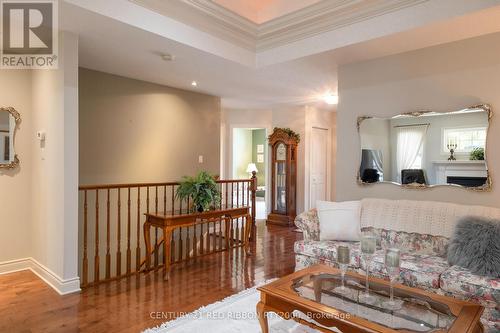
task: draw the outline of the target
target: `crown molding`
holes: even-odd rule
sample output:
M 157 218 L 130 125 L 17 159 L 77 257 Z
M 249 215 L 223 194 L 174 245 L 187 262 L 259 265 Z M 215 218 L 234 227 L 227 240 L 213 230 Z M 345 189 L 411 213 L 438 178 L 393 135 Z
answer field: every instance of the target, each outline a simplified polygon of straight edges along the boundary
M 331 31 L 366 20 L 383 15 L 409 7 L 415 6 L 430 0 L 324 0 L 305 8 L 264 23 L 259 26 L 256 48 L 258 52 L 267 50 L 284 45 L 292 43 L 296 41 Z
M 196 28 L 232 43 L 243 48 L 257 53 L 295 42 L 366 20 L 406 8 L 418 5 L 430 0 L 323 0 L 312 5 L 261 24 L 256 23 L 227 9 L 211 0 L 179 0 L 173 1 L 151 0 L 128 0 L 131 2 L 155 12 Z
M 258 26 L 257 24 L 209 0 L 177 0 L 173 1 L 155 0 L 129 0 L 130 2 L 152 11 L 196 28 L 232 43 L 247 50 L 256 51 L 256 45 Z

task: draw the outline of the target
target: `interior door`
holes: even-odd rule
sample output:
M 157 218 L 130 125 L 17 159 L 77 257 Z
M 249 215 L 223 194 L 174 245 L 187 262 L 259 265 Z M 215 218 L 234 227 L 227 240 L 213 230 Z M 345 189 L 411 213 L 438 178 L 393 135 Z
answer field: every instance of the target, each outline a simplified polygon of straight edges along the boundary
M 328 137 L 329 133 L 328 129 L 312 127 L 311 144 L 311 155 L 310 178 L 310 208 L 316 207 L 316 200 L 327 200 L 327 175 L 328 153 Z

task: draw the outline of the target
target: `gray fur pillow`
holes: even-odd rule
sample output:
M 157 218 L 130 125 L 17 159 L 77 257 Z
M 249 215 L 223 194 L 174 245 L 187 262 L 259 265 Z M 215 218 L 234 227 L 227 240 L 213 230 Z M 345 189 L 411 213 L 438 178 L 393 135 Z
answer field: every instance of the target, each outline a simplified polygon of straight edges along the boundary
M 500 277 L 500 221 L 486 218 L 470 216 L 460 219 L 456 226 L 448 248 L 448 261 L 450 265 L 456 265 L 464 267 L 470 270 L 474 274 L 496 278 Z

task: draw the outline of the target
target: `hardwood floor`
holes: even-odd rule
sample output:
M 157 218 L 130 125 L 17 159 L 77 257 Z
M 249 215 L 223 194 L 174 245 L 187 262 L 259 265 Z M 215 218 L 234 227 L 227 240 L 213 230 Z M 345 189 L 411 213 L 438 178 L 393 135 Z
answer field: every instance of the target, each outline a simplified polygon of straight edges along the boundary
M 190 312 L 204 305 L 212 303 L 269 279 L 286 275 L 294 271 L 293 243 L 303 236 L 289 228 L 266 226 L 260 221 L 257 228 L 256 244 L 252 247 L 254 255 L 246 257 L 242 248 L 231 253 L 221 253 L 203 257 L 182 266 L 174 267 L 169 281 L 163 281 L 161 271 L 144 274 L 128 279 L 124 279 L 94 288 L 89 288 L 78 294 L 60 296 L 30 271 L 26 271 L 0 276 L 0 332 L 18 333 L 52 332 L 90 332 L 94 333 L 137 332 L 159 325 L 168 320 L 171 312 L 173 317 L 184 312 Z

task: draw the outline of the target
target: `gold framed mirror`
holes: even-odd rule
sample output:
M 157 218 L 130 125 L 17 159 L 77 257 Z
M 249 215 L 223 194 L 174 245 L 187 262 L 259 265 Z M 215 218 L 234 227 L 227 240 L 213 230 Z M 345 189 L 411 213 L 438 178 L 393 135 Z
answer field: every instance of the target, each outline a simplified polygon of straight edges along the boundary
M 379 183 L 389 183 L 408 188 L 417 189 L 445 186 L 458 187 L 476 191 L 489 191 L 493 186 L 487 163 L 488 132 L 493 112 L 488 104 L 480 104 L 458 111 L 444 112 L 420 111 L 402 114 L 387 118 L 380 118 L 368 116 L 359 117 L 357 124 L 360 141 L 360 161 L 357 180 L 359 185 L 371 185 Z
M 19 160 L 18 156 L 15 151 L 15 135 L 21 121 L 20 113 L 12 107 L 0 107 L 0 169 L 12 169 L 16 168 L 19 164 Z

